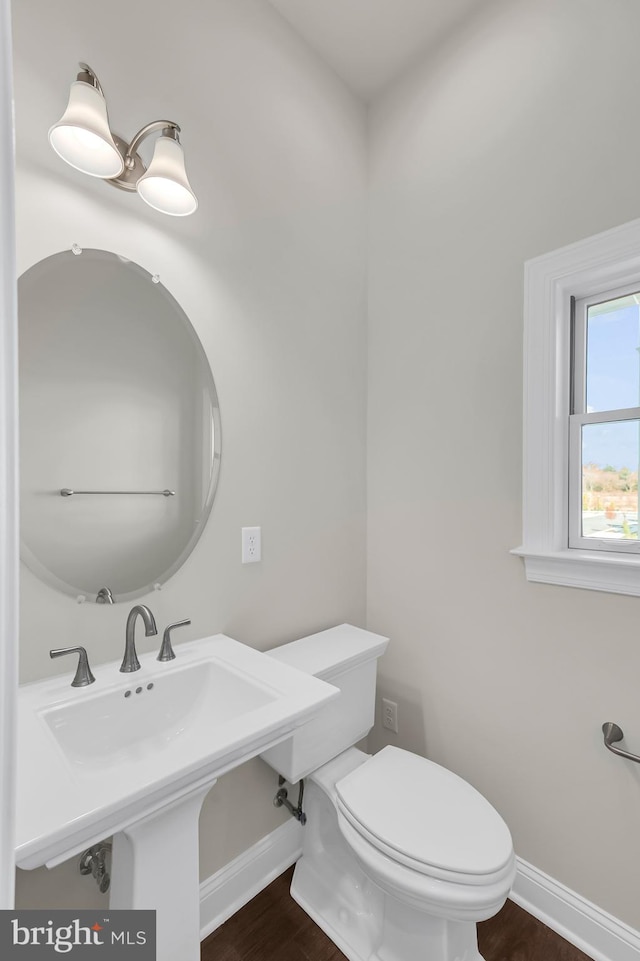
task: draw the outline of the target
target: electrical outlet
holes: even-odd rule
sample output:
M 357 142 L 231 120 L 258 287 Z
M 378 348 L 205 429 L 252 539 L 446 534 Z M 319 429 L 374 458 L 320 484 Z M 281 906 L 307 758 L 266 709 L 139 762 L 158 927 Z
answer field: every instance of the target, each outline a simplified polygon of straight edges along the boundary
M 261 527 L 242 527 L 242 563 L 260 562 L 261 558 Z
M 398 707 L 397 703 L 386 698 L 382 698 L 382 723 L 383 727 L 396 733 L 398 733 L 398 722 L 397 713 Z

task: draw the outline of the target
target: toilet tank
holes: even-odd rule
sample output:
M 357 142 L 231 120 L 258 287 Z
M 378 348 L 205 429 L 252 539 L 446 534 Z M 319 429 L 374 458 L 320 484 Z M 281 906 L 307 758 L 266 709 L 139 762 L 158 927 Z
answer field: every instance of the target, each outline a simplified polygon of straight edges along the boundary
M 373 725 L 374 719 L 377 659 L 384 653 L 388 643 L 387 638 L 347 624 L 343 624 L 267 651 L 269 655 L 291 666 L 328 682 L 340 689 L 340 695 L 323 708 L 319 714 L 301 727 L 286 740 L 260 755 L 266 762 L 291 783 L 295 783 L 365 737 Z

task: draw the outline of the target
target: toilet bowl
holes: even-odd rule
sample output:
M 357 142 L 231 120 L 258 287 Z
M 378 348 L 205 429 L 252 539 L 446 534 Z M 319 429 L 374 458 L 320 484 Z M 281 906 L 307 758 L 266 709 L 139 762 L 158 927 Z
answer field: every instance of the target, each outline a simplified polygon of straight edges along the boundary
M 429 760 L 391 745 L 371 757 L 354 746 L 372 726 L 375 695 L 375 665 L 388 640 L 345 624 L 269 652 L 341 688 L 341 697 L 291 738 L 265 753 L 262 758 L 292 783 L 306 777 L 303 852 L 295 867 L 291 895 L 351 961 L 482 961 L 477 946 L 476 923 L 494 915 L 503 906 L 515 876 L 515 860 L 510 832 L 500 816 L 484 797 L 460 777 Z

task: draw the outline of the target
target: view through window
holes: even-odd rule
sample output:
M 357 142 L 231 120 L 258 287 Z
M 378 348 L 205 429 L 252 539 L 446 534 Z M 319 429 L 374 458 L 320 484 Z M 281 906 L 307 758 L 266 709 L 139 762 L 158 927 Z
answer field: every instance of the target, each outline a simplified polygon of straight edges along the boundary
M 571 447 L 575 454 L 579 451 L 580 468 L 572 458 L 570 485 L 579 496 L 573 498 L 574 535 L 571 546 L 601 547 L 605 549 L 638 549 L 638 481 L 640 450 L 640 292 L 634 291 L 597 302 L 592 298 L 575 304 L 572 432 L 580 434 Z

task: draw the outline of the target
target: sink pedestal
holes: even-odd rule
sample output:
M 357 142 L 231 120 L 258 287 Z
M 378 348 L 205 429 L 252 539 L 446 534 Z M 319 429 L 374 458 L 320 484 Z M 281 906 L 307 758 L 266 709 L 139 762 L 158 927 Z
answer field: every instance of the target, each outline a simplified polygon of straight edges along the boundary
M 201 787 L 156 813 L 143 818 L 113 836 L 110 902 L 111 909 L 155 909 L 157 921 L 157 961 L 200 961 L 200 900 L 198 828 L 200 811 L 204 798 L 216 781 L 212 780 L 206 787 Z

